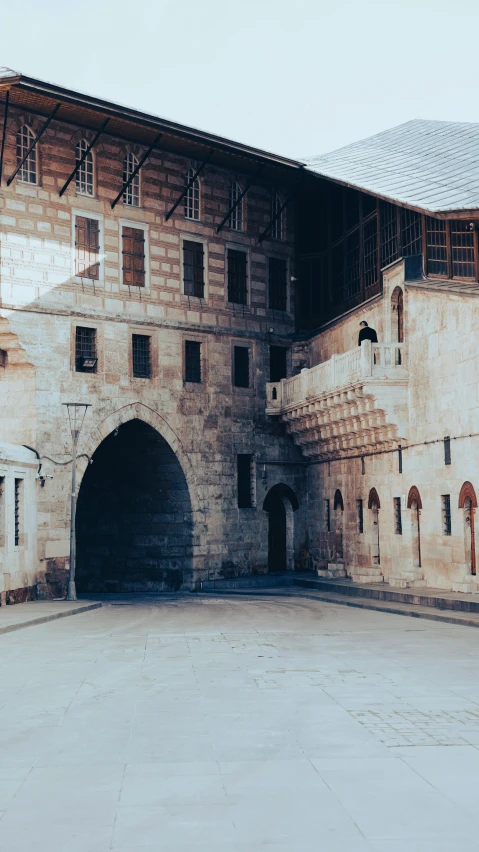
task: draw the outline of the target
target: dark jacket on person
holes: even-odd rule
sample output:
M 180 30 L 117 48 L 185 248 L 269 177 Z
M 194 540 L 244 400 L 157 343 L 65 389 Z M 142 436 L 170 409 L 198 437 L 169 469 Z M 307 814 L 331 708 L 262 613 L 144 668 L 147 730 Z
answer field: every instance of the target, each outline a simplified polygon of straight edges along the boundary
M 374 343 L 378 343 L 377 333 L 372 327 L 367 326 L 361 328 L 359 332 L 358 341 L 358 345 L 359 347 L 364 340 L 369 340 Z

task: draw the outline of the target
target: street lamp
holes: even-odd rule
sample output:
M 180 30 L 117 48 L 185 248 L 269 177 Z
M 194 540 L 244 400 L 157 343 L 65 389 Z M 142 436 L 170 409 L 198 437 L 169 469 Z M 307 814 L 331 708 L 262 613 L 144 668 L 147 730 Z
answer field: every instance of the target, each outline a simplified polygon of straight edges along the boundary
M 82 403 L 63 403 L 67 408 L 71 434 L 72 438 L 72 470 L 71 493 L 71 513 L 70 536 L 70 555 L 69 578 L 66 600 L 73 601 L 77 600 L 75 580 L 75 573 L 76 541 L 75 537 L 76 503 L 76 470 L 77 446 L 79 437 L 87 409 L 91 405 Z

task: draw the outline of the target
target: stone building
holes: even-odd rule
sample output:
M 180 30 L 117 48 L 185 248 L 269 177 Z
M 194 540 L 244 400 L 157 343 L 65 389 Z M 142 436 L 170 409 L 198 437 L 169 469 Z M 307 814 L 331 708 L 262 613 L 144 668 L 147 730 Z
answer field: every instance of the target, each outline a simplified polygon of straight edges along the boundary
M 0 74 L 0 406 L 0 601 L 63 594 L 69 567 L 71 440 L 65 403 L 89 404 L 78 443 L 77 584 L 81 591 L 198 589 L 208 580 L 294 569 L 378 579 L 400 586 L 424 584 L 475 591 L 474 519 L 477 460 L 475 425 L 479 366 L 476 353 L 479 193 L 474 183 L 479 127 L 417 121 L 308 163 L 294 161 L 4 70 Z M 360 320 L 376 328 L 379 342 L 356 344 Z

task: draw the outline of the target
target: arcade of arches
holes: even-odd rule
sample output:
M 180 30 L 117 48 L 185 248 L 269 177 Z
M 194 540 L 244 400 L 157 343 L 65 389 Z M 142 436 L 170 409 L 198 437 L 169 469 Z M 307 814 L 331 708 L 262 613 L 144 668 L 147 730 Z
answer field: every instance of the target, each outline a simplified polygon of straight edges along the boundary
M 79 591 L 176 591 L 192 573 L 192 512 L 187 483 L 178 459 L 168 444 L 153 427 L 137 419 L 128 422 L 107 437 L 93 454 L 93 464 L 88 466 L 80 488 L 77 510 L 77 584 Z

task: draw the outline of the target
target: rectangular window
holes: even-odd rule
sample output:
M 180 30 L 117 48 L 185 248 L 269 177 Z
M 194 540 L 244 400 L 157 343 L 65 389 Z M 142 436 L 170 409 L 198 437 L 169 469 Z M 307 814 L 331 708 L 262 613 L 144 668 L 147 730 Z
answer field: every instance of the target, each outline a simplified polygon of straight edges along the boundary
M 394 516 L 395 534 L 402 535 L 402 525 L 401 502 L 401 497 L 394 497 Z
M 123 284 L 129 286 L 145 287 L 145 237 L 144 230 L 127 226 L 122 226 L 122 258 Z
M 248 347 L 234 346 L 234 386 L 241 388 L 250 388 L 250 353 Z
M 80 372 L 96 372 L 98 359 L 97 357 L 96 336 L 96 329 L 85 327 L 76 327 L 75 332 L 75 371 Z
M 381 202 L 380 207 L 381 256 L 381 268 L 383 268 L 397 259 L 399 255 L 398 246 L 397 221 L 397 208 L 393 205 L 386 202 Z
M 246 252 L 231 249 L 227 249 L 227 278 L 228 300 L 229 302 L 243 305 L 247 304 L 247 257 Z
M 0 547 L 5 547 L 5 477 L 0 475 Z
M 268 291 L 269 299 L 269 308 L 272 310 L 287 311 L 287 265 L 285 259 L 275 258 L 270 257 L 269 262 Z
M 404 208 L 401 211 L 402 250 L 403 257 L 419 255 L 423 254 L 422 237 L 422 227 L 421 214 Z
M 273 345 L 269 347 L 270 363 L 270 371 L 269 382 L 278 382 L 287 377 L 287 349 L 283 347 Z
M 363 499 L 356 499 L 357 511 L 357 528 L 358 532 L 362 534 L 364 531 L 364 522 L 363 503 Z
M 377 284 L 378 280 L 377 243 L 377 217 L 375 216 L 364 225 L 364 231 L 363 235 L 364 243 L 364 255 L 363 259 L 364 277 L 364 285 L 366 290 Z
M 451 441 L 450 437 L 445 437 L 444 440 L 444 464 L 446 465 L 450 465 L 451 463 L 451 445 L 450 441 Z
M 185 382 L 201 383 L 202 379 L 201 374 L 201 343 L 196 341 L 187 341 L 185 343 Z
M 100 268 L 99 257 L 100 250 L 99 237 L 99 224 L 98 220 L 76 215 L 75 222 L 75 275 L 79 277 L 86 278 L 92 280 L 98 280 Z
M 455 277 L 474 280 L 475 274 L 474 239 L 474 233 L 469 226 L 469 222 L 459 221 L 451 221 L 450 227 L 452 262 L 452 275 Z
M 427 274 L 434 275 L 447 276 L 448 271 L 447 256 L 447 242 L 446 231 L 447 225 L 445 220 L 441 220 L 430 217 L 426 217 L 427 262 Z
M 249 454 L 237 454 L 237 499 L 239 508 L 250 508 L 253 506 L 252 493 L 252 456 Z
M 184 292 L 186 295 L 195 296 L 200 298 L 204 298 L 204 248 L 203 243 L 188 240 L 184 240 L 183 245 L 183 266 Z
M 325 528 L 327 532 L 331 532 L 331 520 L 330 501 L 329 499 L 325 499 L 324 503 L 325 517 Z
M 151 378 L 152 373 L 151 366 L 151 337 L 144 335 L 132 334 L 132 371 L 134 377 L 143 378 Z
M 450 495 L 442 495 L 441 499 L 442 505 L 442 519 L 443 535 L 450 536 L 452 531 L 450 497 Z
M 23 480 L 19 478 L 15 478 L 14 485 L 14 542 L 15 546 L 20 546 L 23 542 L 23 513 L 24 511 Z

